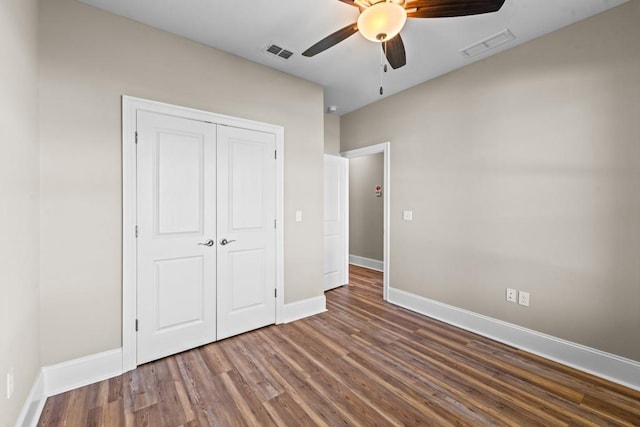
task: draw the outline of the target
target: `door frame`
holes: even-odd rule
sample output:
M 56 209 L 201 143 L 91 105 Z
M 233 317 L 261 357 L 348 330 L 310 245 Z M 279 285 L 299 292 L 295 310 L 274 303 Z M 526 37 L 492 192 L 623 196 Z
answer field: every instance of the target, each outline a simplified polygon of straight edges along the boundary
M 391 188 L 390 165 L 390 141 L 347 151 L 339 153 L 341 156 L 349 159 L 353 158 L 362 157 L 374 154 L 383 153 L 384 162 L 383 195 L 383 300 L 388 301 L 390 282 L 390 239 L 391 235 L 390 218 L 390 198 Z M 347 253 L 347 263 L 349 255 Z
M 284 128 L 281 126 L 213 113 L 205 111 L 124 95 L 122 99 L 122 193 L 122 312 L 122 373 L 137 368 L 136 356 L 137 346 L 135 326 L 137 301 L 137 245 L 135 233 L 137 213 L 136 150 L 136 117 L 139 110 L 146 111 L 216 124 L 248 129 L 274 134 L 276 139 L 276 257 L 276 287 L 277 288 L 275 323 L 283 323 L 284 287 L 284 223 L 283 219 L 284 169 Z

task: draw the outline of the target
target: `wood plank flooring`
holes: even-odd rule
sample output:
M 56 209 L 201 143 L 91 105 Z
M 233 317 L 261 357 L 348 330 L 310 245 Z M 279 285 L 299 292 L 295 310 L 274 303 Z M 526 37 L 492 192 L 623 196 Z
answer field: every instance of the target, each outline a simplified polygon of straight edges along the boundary
M 49 398 L 40 420 L 39 426 L 399 426 L 447 425 L 580 426 L 640 426 L 640 393 L 388 304 L 382 300 L 381 273 L 351 266 L 350 285 L 327 292 L 328 312 L 285 325 L 271 326 L 144 365 L 121 376 Z

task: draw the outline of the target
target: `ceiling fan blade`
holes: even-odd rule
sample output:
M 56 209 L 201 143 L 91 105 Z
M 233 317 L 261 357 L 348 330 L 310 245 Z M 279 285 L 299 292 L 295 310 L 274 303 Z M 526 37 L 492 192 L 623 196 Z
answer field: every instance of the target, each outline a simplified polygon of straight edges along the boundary
M 301 54 L 306 57 L 311 57 L 316 55 L 339 43 L 354 34 L 358 31 L 357 24 L 353 23 L 333 33 L 312 46 Z
M 431 18 L 454 17 L 483 14 L 499 11 L 506 0 L 419 0 L 407 3 L 405 8 L 409 10 L 414 9 L 418 9 L 414 12 L 407 13 L 407 16 L 411 18 Z
M 385 43 L 381 43 L 383 50 L 386 56 L 387 60 L 393 69 L 397 69 L 405 65 L 406 65 L 406 55 L 404 45 L 400 34 L 399 34 L 393 38 Z
M 360 7 L 352 0 L 338 0 L 342 2 L 358 8 Z

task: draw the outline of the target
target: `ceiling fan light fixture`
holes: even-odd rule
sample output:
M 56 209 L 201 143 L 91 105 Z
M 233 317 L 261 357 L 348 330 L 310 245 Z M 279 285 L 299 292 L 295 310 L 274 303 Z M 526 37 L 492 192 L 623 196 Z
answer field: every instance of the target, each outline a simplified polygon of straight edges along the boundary
M 384 42 L 389 40 L 396 36 L 402 29 L 405 24 L 407 18 L 407 14 L 403 6 L 396 3 L 384 1 L 376 3 L 362 11 L 358 19 L 357 24 L 359 32 L 368 40 L 376 42 Z

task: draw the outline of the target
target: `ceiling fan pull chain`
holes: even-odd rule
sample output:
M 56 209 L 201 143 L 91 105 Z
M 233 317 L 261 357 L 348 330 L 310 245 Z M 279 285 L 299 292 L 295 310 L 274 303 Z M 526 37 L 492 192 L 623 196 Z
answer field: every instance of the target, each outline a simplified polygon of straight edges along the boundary
M 381 57 L 380 72 L 380 85 L 379 92 L 381 96 L 382 96 L 384 92 L 383 87 L 383 72 L 387 73 L 386 72 L 386 65 L 384 61 L 385 61 L 386 49 L 386 42 L 383 42 L 383 46 L 384 50 L 381 50 L 380 59 Z
M 387 73 L 387 64 L 385 60 L 387 56 L 387 41 L 385 41 L 384 44 L 384 54 L 382 57 L 382 62 L 384 65 L 383 69 L 384 73 Z

